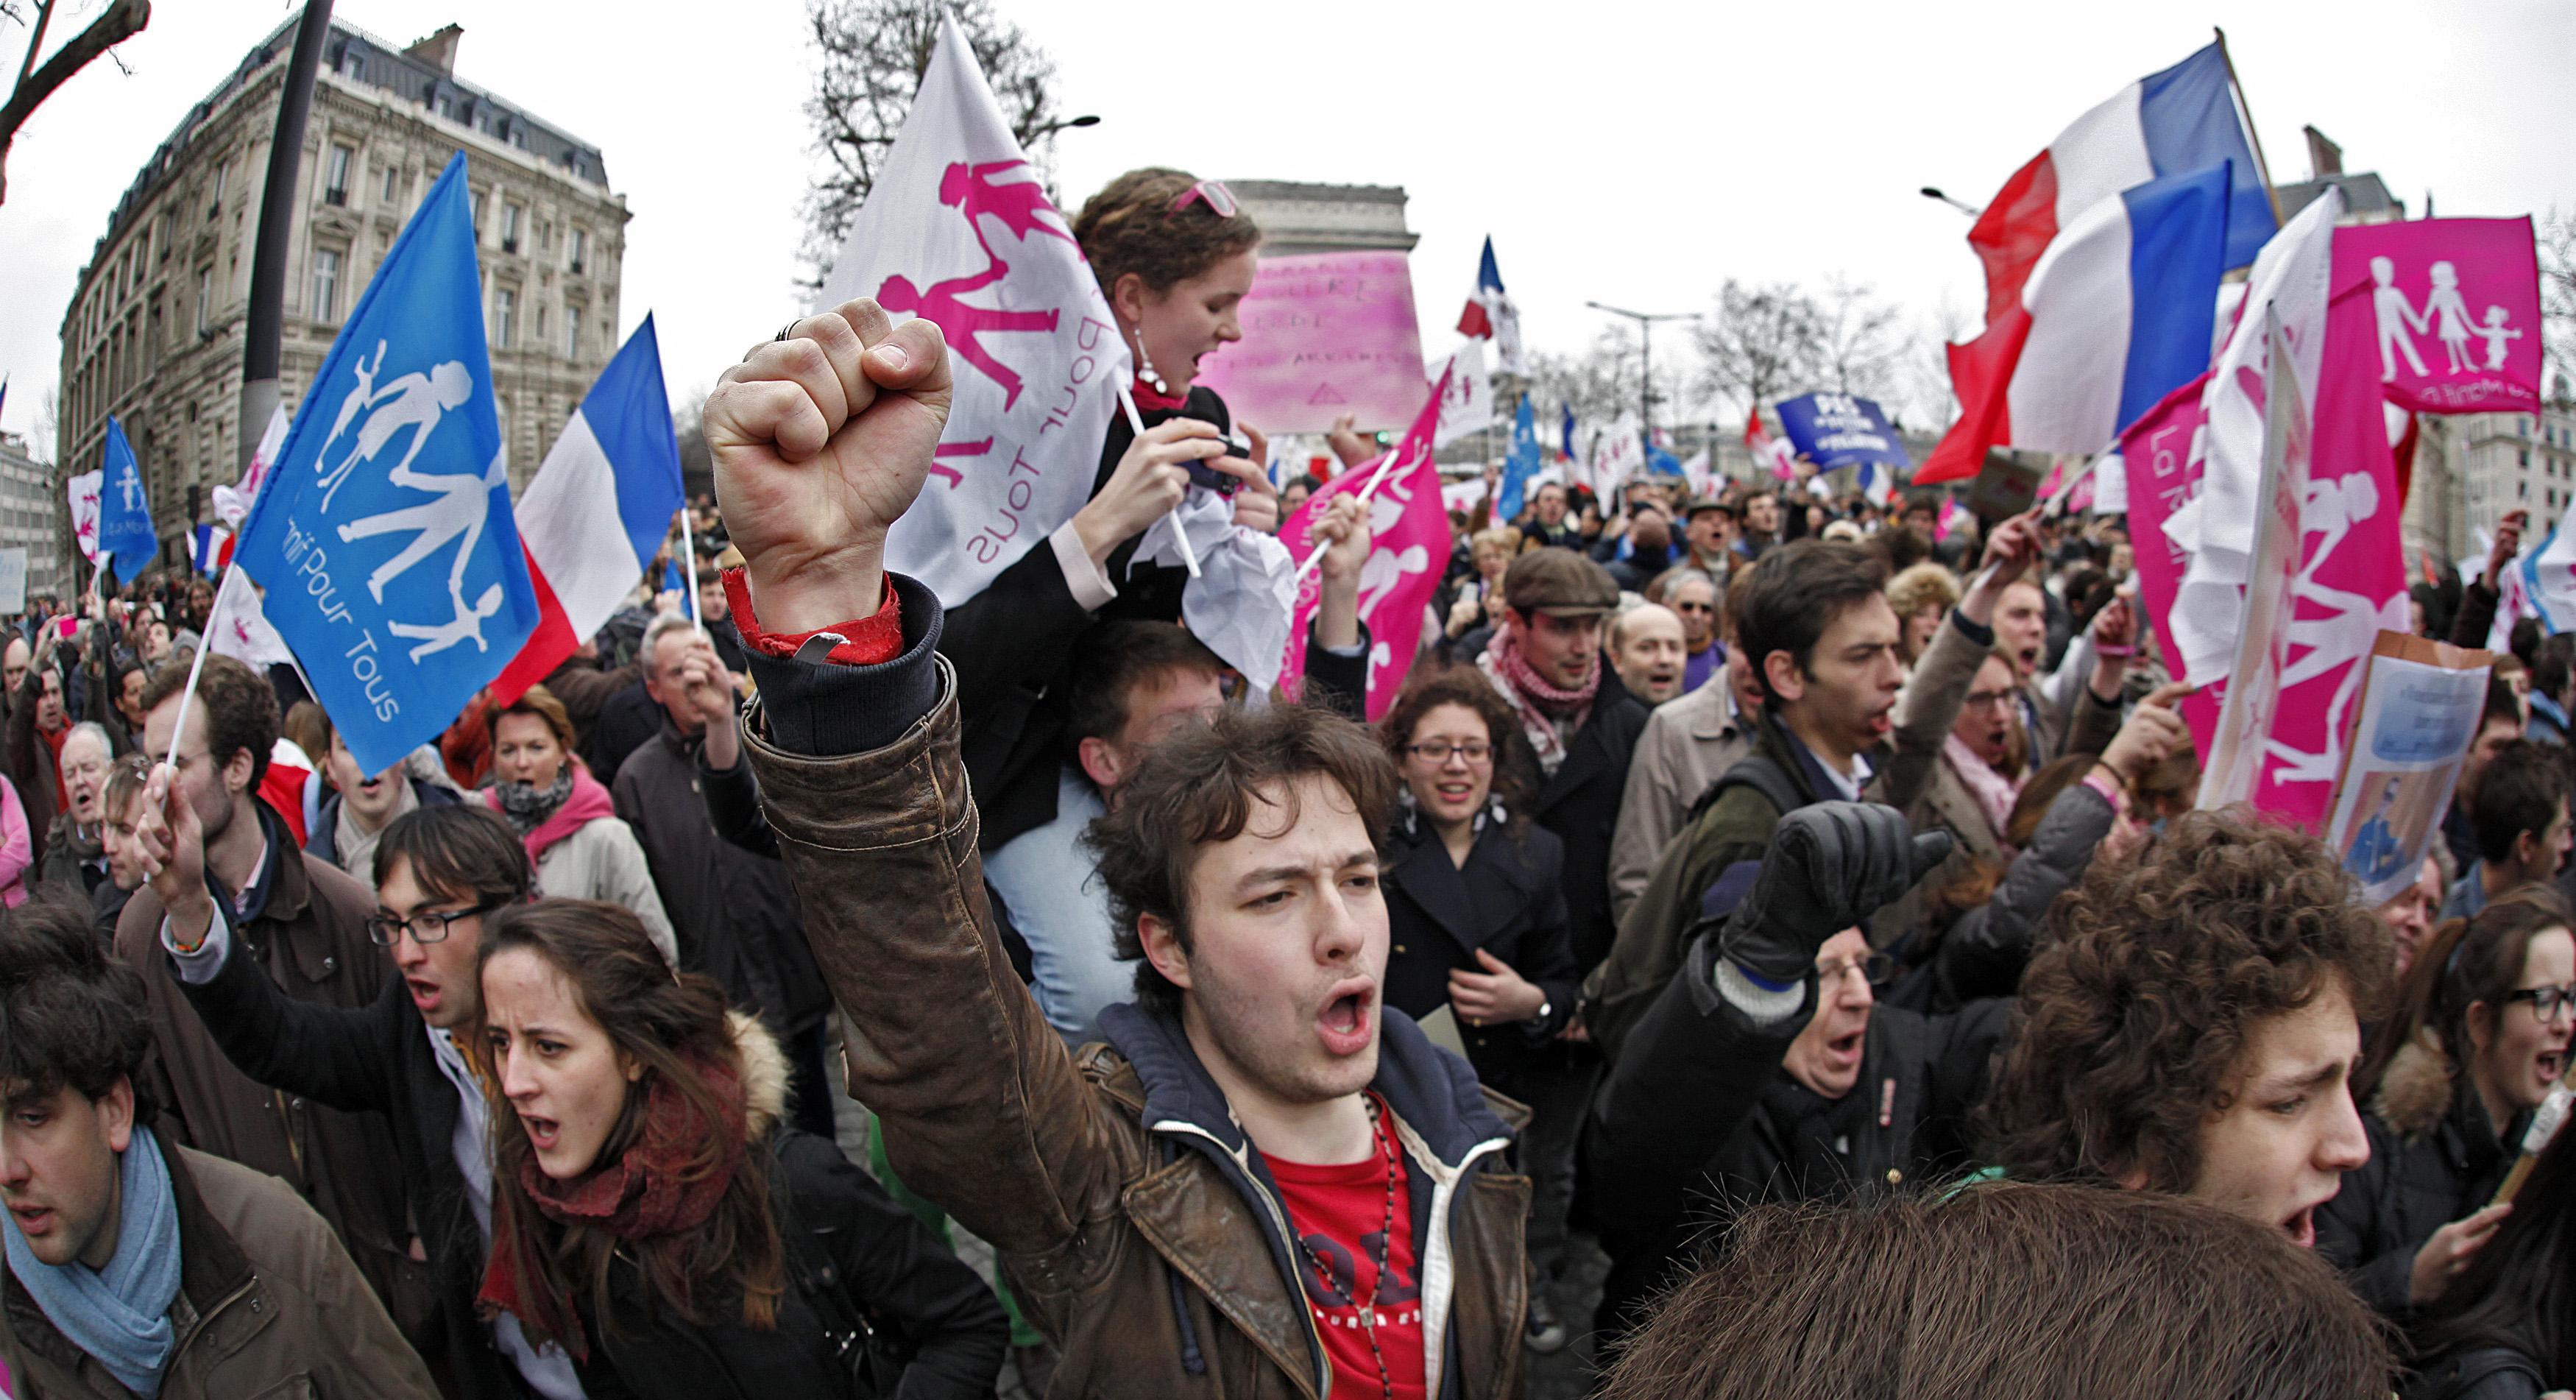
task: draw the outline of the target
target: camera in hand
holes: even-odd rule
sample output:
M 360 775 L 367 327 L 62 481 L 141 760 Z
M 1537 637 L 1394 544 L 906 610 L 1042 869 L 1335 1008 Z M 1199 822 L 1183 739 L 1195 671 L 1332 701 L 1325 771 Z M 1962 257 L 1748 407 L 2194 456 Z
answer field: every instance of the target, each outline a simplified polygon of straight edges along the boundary
M 1240 479 L 1216 469 L 1211 464 L 1214 459 L 1195 459 L 1185 465 L 1191 484 L 1211 490 L 1222 496 L 1231 497 L 1242 484 Z M 1223 457 L 1248 458 L 1250 448 L 1247 440 L 1230 432 L 1222 432 L 1219 439 L 1224 446 Z

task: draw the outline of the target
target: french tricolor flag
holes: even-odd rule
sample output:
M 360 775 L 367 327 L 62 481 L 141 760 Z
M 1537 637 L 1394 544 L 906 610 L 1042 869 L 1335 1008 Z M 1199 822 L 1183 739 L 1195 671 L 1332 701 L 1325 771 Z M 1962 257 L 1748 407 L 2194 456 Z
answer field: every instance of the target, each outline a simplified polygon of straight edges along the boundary
M 2019 303 L 2020 292 L 2046 249 L 2087 210 L 2137 185 L 2223 163 L 2233 165 L 2226 211 L 2225 267 L 2247 266 L 2278 226 L 2236 102 L 2232 72 L 2223 43 L 2214 42 L 2172 67 L 2134 82 L 2078 119 L 2014 175 L 1989 202 L 1968 237 L 1987 271 L 1989 325 Z
M 640 580 L 684 501 L 684 488 L 652 318 L 649 314 L 593 384 L 514 509 L 540 610 L 539 624 L 527 643 L 490 686 L 495 703 L 506 705 L 549 674 L 600 628 Z
M 2009 305 L 1975 341 L 1948 346 L 1948 360 L 1962 415 L 1914 477 L 1918 485 L 1974 477 L 1993 445 L 2086 455 L 2109 448 L 2118 431 L 2208 367 L 2224 248 L 2232 166 L 2224 164 L 2151 181 L 2096 203 L 2055 239 Z

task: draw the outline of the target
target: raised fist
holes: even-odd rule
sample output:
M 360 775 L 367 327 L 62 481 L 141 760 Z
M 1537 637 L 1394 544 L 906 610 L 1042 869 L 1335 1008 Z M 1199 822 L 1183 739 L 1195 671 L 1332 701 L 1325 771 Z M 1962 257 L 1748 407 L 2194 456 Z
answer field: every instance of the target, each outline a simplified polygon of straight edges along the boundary
M 703 430 L 712 454 L 717 492 L 733 544 L 742 551 L 758 622 L 768 632 L 801 632 L 875 614 L 882 603 L 884 537 L 921 491 L 950 406 L 954 384 L 939 328 L 923 318 L 895 326 L 874 300 L 860 299 L 796 323 L 789 338 L 758 345 L 724 374 L 703 408 Z
M 1946 832 L 1914 833 L 1901 812 L 1881 804 L 1833 801 L 1814 804 L 1782 815 L 1751 889 L 1718 932 L 1718 951 L 1744 971 L 1774 984 L 1800 984 L 1813 969 L 1819 948 L 1838 932 L 1864 923 L 1883 906 L 1895 901 L 1948 856 L 1954 839 Z

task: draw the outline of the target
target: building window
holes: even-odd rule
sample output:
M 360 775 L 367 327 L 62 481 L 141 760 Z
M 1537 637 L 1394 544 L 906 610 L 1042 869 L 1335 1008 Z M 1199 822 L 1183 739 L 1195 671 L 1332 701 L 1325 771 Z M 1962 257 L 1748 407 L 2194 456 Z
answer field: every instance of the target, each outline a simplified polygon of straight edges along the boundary
M 581 334 L 582 316 L 579 308 L 568 308 L 565 326 L 566 335 L 565 352 L 566 358 L 577 362 L 581 356 Z
M 316 249 L 314 255 L 312 281 L 311 314 L 314 320 L 329 322 L 337 320 L 337 294 L 341 271 L 341 253 L 332 249 Z
M 397 198 L 400 168 L 389 165 L 384 169 L 381 199 L 389 207 L 393 205 Z
M 494 300 L 493 348 L 506 349 L 512 346 L 515 326 L 515 293 L 511 288 L 496 289 Z
M 455 115 L 454 100 L 452 94 L 439 94 L 436 103 L 437 114 L 443 118 L 453 120 Z
M 348 190 L 351 168 L 356 154 L 351 146 L 335 143 L 331 147 L 327 158 L 324 197 L 326 203 L 336 206 L 345 206 L 348 201 Z
M 573 275 L 583 274 L 587 255 L 587 230 L 576 225 L 570 230 L 568 271 Z
M 211 265 L 198 269 L 196 287 L 195 331 L 202 336 L 209 331 L 213 296 Z
M 523 210 L 520 205 L 504 202 L 501 232 L 502 250 L 506 253 L 517 253 L 522 221 Z
M 155 240 L 158 246 L 157 260 L 166 262 L 170 255 L 171 248 L 173 220 L 171 215 L 165 212 L 156 223 Z
M 547 340 L 548 326 L 548 307 L 541 302 L 537 309 L 533 331 L 534 343 L 541 345 Z
M 219 215 L 227 184 L 228 162 L 218 164 L 215 168 L 208 212 L 209 220 Z
M 469 191 L 470 222 L 479 244 L 480 231 L 486 195 L 481 191 Z

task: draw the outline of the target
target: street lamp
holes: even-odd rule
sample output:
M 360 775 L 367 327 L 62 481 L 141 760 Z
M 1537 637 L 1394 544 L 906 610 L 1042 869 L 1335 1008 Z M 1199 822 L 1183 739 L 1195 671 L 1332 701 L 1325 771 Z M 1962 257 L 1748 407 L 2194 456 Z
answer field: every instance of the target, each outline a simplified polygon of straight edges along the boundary
M 1049 123 L 1037 129 L 1030 134 L 1030 140 L 1035 140 L 1068 128 L 1086 128 L 1098 125 L 1102 120 L 1099 116 L 1086 114 L 1081 116 Z
M 1587 301 L 1586 305 L 1592 309 L 1633 320 L 1639 324 L 1641 333 L 1641 377 L 1640 402 L 1645 440 L 1652 441 L 1651 326 L 1656 322 L 1700 319 L 1699 313 L 1642 313 L 1612 306 L 1595 301 Z
M 1949 196 L 1937 187 L 1925 186 L 1918 191 L 1923 197 L 1945 204 L 1972 218 L 1980 217 L 1982 210 Z

